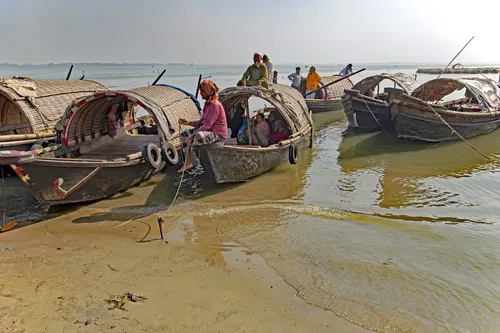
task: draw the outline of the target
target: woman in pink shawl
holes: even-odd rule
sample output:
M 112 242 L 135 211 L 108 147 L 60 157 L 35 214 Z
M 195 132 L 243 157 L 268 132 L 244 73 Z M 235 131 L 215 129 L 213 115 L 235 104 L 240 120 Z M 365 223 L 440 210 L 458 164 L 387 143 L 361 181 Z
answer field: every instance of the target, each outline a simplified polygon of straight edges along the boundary
M 269 124 L 265 121 L 265 117 L 263 113 L 258 113 L 256 117 L 256 123 L 253 127 L 252 136 L 252 144 L 257 144 L 261 146 L 261 147 L 265 147 L 269 145 L 270 135 L 270 131 Z M 239 142 L 241 144 L 249 144 L 248 127 L 247 127 L 240 137 Z

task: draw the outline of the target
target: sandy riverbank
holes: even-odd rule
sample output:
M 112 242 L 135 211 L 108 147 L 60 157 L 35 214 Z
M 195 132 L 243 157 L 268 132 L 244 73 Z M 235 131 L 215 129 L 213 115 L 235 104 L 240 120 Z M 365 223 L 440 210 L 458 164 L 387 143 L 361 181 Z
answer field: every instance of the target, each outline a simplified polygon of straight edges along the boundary
M 194 231 L 178 225 L 179 218 L 166 219 L 168 244 L 160 240 L 155 216 L 145 217 L 135 222 L 111 221 L 102 220 L 94 223 L 75 223 L 95 214 L 95 207 L 89 206 L 50 220 L 0 234 L 0 298 L 0 332 L 264 332 L 364 332 L 364 330 L 326 311 L 304 303 L 296 294 L 295 290 L 284 282 L 261 258 L 236 244 L 221 240 L 217 235 L 217 225 L 200 224 L 196 232 L 204 247 L 188 241 Z M 125 303 L 126 312 L 118 309 L 109 310 L 110 305 L 104 301 L 111 296 L 127 292 L 148 297 L 144 302 Z M 146 233 L 149 225 L 153 228 L 143 243 L 137 243 Z

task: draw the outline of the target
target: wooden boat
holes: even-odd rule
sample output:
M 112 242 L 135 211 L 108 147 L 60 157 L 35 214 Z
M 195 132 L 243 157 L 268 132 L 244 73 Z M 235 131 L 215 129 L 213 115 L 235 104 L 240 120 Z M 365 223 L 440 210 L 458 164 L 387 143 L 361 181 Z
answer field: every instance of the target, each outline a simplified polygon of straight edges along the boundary
M 288 139 L 279 142 L 266 147 L 255 145 L 238 145 L 216 144 L 202 146 L 199 152 L 199 158 L 204 170 L 214 182 L 220 183 L 245 181 L 270 171 L 284 162 L 289 161 L 294 165 L 297 161 L 297 153 L 302 147 L 311 147 L 314 129 L 311 116 L 303 97 L 298 90 L 284 85 L 274 84 L 269 90 L 261 87 L 235 87 L 227 88 L 220 92 L 219 99 L 224 106 L 227 114 L 231 114 L 235 108 L 244 106 L 246 114 L 249 119 L 248 123 L 252 124 L 251 114 L 248 108 L 248 98 L 257 97 L 269 102 L 273 107 L 264 109 L 266 114 L 276 109 L 288 126 L 291 134 Z
M 23 181 L 40 203 L 47 206 L 71 203 L 93 201 L 111 196 L 147 180 L 169 162 L 175 164 L 178 160 L 177 150 L 180 146 L 179 133 L 175 128 L 180 117 L 191 120 L 199 119 L 198 109 L 189 96 L 178 90 L 168 87 L 153 86 L 123 91 L 112 91 L 100 92 L 75 101 L 68 106 L 61 119 L 56 125 L 58 143 L 43 149 L 27 151 L 0 151 L 0 165 L 10 165 L 19 178 Z M 149 125 L 146 116 L 139 117 L 142 113 L 150 116 L 152 121 Z
M 391 74 L 387 72 L 382 74 L 368 77 L 360 81 L 351 89 L 345 90 L 345 94 L 342 98 L 345 113 L 348 119 L 350 128 L 366 132 L 375 132 L 393 126 L 387 97 L 387 93 L 374 93 L 375 88 L 379 87 L 381 82 L 387 80 L 392 81 L 395 87 L 402 89 L 404 93 L 409 94 L 419 85 L 411 76 L 401 73 Z
M 314 99 L 306 99 L 306 104 L 310 110 L 314 113 L 335 111 L 339 111 L 343 110 L 342 97 L 344 93 L 344 90 L 353 88 L 353 83 L 348 77 L 323 89 L 318 91 L 315 95 Z M 321 87 L 340 79 L 343 76 L 337 75 L 323 77 L 319 84 L 320 88 Z M 305 92 L 305 85 L 304 83 L 302 93 L 304 96 Z
M 94 81 L 82 80 L 35 80 L 28 78 L 8 78 L 0 80 L 0 150 L 28 150 L 37 140 L 54 141 L 54 126 L 65 110 L 69 103 L 78 98 L 90 95 L 98 91 L 107 91 L 107 87 Z
M 429 81 L 417 88 L 410 96 L 403 94 L 401 90 L 394 90 L 389 95 L 391 113 L 394 120 L 395 130 L 398 138 L 431 142 L 438 142 L 460 140 L 455 131 L 465 138 L 472 137 L 493 131 L 500 126 L 500 98 L 497 94 L 497 89 L 495 81 L 476 78 L 469 78 L 459 79 L 441 78 Z M 442 100 L 448 96 L 452 98 L 465 88 L 466 97 L 449 100 Z

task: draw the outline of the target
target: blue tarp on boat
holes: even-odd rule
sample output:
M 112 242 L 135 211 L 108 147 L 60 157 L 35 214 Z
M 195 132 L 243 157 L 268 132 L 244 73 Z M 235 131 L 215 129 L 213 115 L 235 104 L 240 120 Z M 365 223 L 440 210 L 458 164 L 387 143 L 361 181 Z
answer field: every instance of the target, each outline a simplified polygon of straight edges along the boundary
M 194 95 L 189 92 L 184 90 L 184 89 L 174 86 L 166 84 L 155 84 L 155 86 L 164 86 L 179 90 L 191 98 L 196 105 L 198 109 L 198 111 L 201 111 L 201 105 L 200 103 Z

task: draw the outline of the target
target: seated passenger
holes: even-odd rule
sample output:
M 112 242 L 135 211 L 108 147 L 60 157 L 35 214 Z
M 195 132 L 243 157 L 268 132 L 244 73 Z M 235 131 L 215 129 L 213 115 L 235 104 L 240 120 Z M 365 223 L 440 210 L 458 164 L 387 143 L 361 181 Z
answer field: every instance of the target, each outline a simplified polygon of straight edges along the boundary
M 231 138 L 236 138 L 238 133 L 240 129 L 243 125 L 243 122 L 245 113 L 245 109 L 240 105 L 235 108 L 235 111 L 233 116 L 229 121 L 228 123 L 228 127 L 231 131 Z
M 256 117 L 256 122 L 253 127 L 252 134 L 251 132 L 252 145 L 256 144 L 265 147 L 269 145 L 270 135 L 270 129 L 268 124 L 265 120 L 265 117 L 263 113 L 258 113 Z M 239 144 L 250 144 L 249 135 L 249 131 L 247 126 L 244 130 L 239 140 Z
M 271 131 L 270 138 L 270 143 L 272 144 L 277 143 L 283 140 L 288 138 L 290 134 L 288 129 L 285 123 L 281 118 L 280 114 L 276 111 L 272 111 L 269 115 L 270 133 Z
M 265 88 L 269 88 L 268 75 L 266 65 L 261 63 L 261 57 L 259 53 L 255 53 L 253 59 L 255 64 L 250 65 L 247 69 L 243 75 L 241 80 L 237 84 L 237 86 L 261 86 Z
M 193 167 L 191 160 L 191 150 L 192 146 L 199 146 L 223 141 L 227 135 L 227 127 L 226 114 L 223 106 L 218 99 L 219 87 L 211 80 L 203 80 L 200 85 L 200 93 L 205 102 L 201 119 L 197 121 L 188 121 L 182 118 L 178 122 L 183 125 L 190 125 L 194 127 L 181 133 L 181 142 L 186 148 L 186 158 L 183 167 L 177 171 L 182 172 Z

